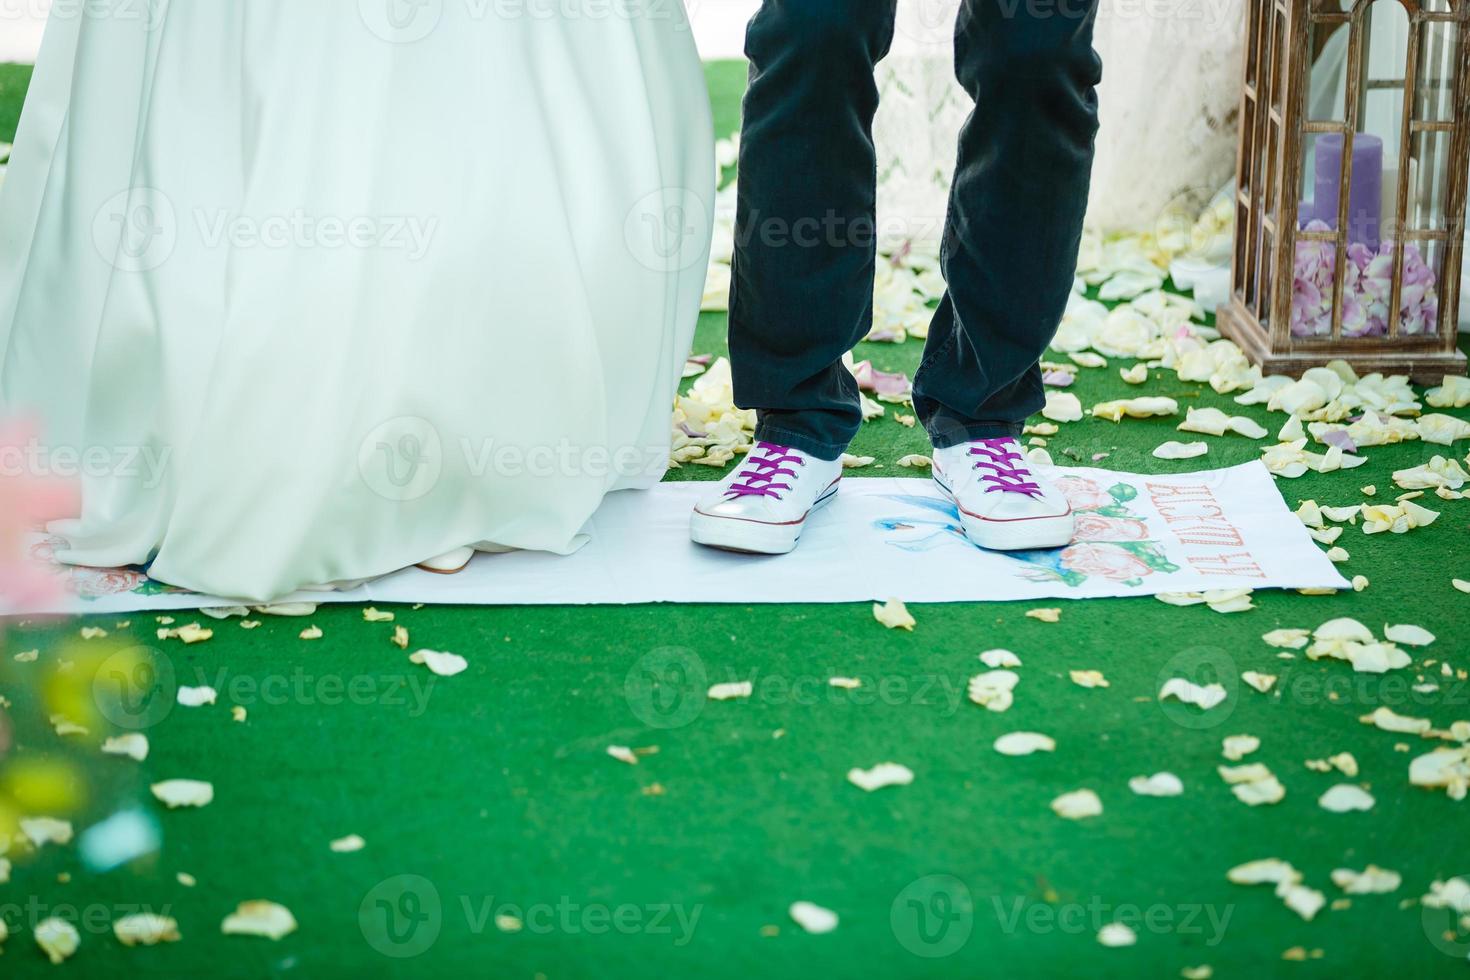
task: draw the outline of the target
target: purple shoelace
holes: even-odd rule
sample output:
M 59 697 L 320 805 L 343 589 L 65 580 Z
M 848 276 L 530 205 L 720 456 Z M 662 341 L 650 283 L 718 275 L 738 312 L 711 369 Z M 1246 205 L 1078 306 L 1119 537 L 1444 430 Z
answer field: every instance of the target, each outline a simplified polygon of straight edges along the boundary
M 985 489 L 987 493 L 997 491 L 1023 494 L 1035 498 L 1042 497 L 1042 490 L 1024 465 L 1024 459 L 1015 440 L 1008 438 L 978 440 L 968 451 L 969 456 L 982 457 L 974 464 L 976 469 L 986 468 L 994 471 L 981 476 L 981 480 L 993 484 Z
M 779 476 L 796 477 L 795 470 L 786 468 L 784 464 L 804 465 L 804 461 L 800 454 L 788 447 L 760 441 L 751 451 L 737 481 L 727 489 L 726 495 L 733 498 L 752 496 L 781 499 L 780 491 L 791 490 L 790 484 L 772 482 Z

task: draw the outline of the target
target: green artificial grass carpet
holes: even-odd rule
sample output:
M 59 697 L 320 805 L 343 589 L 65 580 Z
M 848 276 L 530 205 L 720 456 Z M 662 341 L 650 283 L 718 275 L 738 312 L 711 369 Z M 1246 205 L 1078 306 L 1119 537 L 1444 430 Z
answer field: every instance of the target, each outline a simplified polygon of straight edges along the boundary
M 1466 502 L 1428 500 L 1440 521 L 1404 536 L 1345 530 L 1346 572 L 1372 580 L 1360 595 L 1258 594 L 1254 611 L 1229 616 L 1142 599 L 1065 603 L 1057 625 L 1027 618 L 1022 604 L 916 605 L 914 633 L 884 630 L 865 605 L 393 609 L 412 645 L 464 654 L 467 672 L 433 679 L 356 608 L 325 607 L 308 620 L 265 617 L 257 630 L 214 621 L 215 638 L 193 647 L 154 639 L 155 616 L 7 626 L 0 687 L 12 702 L 13 742 L 0 786 L 32 812 L 66 812 L 81 829 L 127 805 L 154 813 L 164 836 L 158 854 L 105 874 L 85 869 L 76 844 L 15 853 L 5 900 L 7 974 L 52 975 L 30 933 L 50 913 L 80 921 L 81 951 L 55 974 L 90 977 L 463 977 L 828 976 L 1169 977 L 1207 963 L 1218 977 L 1464 976 L 1470 941 L 1448 915 L 1418 907 L 1432 879 L 1470 873 L 1466 804 L 1407 785 L 1408 760 L 1433 744 L 1363 726 L 1357 717 L 1381 705 L 1445 725 L 1470 716 L 1467 683 L 1417 666 L 1385 677 L 1357 674 L 1339 660 L 1281 659 L 1260 635 L 1351 615 L 1378 632 L 1385 623 L 1420 623 L 1440 639 L 1414 656 L 1470 669 L 1470 597 L 1451 589 L 1450 577 L 1470 578 Z M 1149 455 L 1179 420 L 1086 420 L 1064 426 L 1048 447 L 1059 462 L 1109 451 L 1101 466 L 1155 473 L 1224 466 L 1258 457 L 1257 441 L 1211 437 L 1208 457 L 1169 464 Z M 1301 920 L 1265 887 L 1235 887 L 1224 876 L 1234 864 L 1271 856 L 1289 861 L 1332 901 L 1331 870 L 1377 864 L 1403 874 L 1403 887 Z M 1279 483 L 1289 503 L 1355 504 L 1365 483 L 1392 500 L 1391 472 L 1445 450 L 1411 443 L 1368 449 L 1364 468 Z M 89 736 L 55 736 L 45 714 L 71 697 L 118 712 L 117 690 L 150 722 L 147 761 L 99 757 L 102 716 Z M 1126 387 L 1111 367 L 1078 372 L 1081 403 L 1145 393 L 1249 415 L 1276 431 L 1284 420 L 1159 372 L 1143 389 Z M 1288 793 L 1280 805 L 1249 808 L 1217 776 L 1223 736 L 1250 733 Z M 981 650 L 1012 649 L 1024 662 L 1013 708 L 991 714 L 964 699 Z M 291 908 L 301 928 L 281 941 L 221 936 L 220 921 L 241 901 L 263 897 Z M 890 416 L 867 424 L 853 450 L 884 463 L 852 475 L 894 475 L 899 456 L 927 450 L 922 432 L 900 427 Z M 108 923 L 142 905 L 178 918 L 181 943 L 124 949 Z M 1231 696 L 1209 713 L 1156 702 L 1162 681 L 1177 674 L 1225 683 Z M 181 776 L 212 781 L 216 796 L 204 809 L 166 811 L 149 797 L 149 783 Z M 709 69 L 721 135 L 734 128 L 744 68 L 736 63 Z M 912 767 L 914 784 L 866 794 L 846 781 L 847 770 L 888 761 Z M 1316 804 L 1323 790 L 1348 780 L 1369 786 L 1378 803 L 1368 813 L 1330 814 Z M 1056 817 L 1049 801 L 1084 786 L 1101 795 L 1103 815 L 1077 823 Z M 991 742 L 1009 731 L 1045 731 L 1057 751 L 1008 759 Z M 800 899 L 837 911 L 841 924 L 828 935 L 806 935 L 787 915 Z M 1164 770 L 1184 779 L 1182 797 L 1149 799 L 1129 792 L 1128 778 Z M 879 369 L 914 372 L 920 345 L 862 345 Z M 1362 767 L 1357 780 L 1309 771 L 1303 762 L 1349 751 Z M 174 705 L 174 684 L 216 686 L 220 703 L 195 709 Z M 723 354 L 724 316 L 704 316 L 695 351 Z M 1116 919 L 1137 930 L 1132 948 L 1104 949 L 1095 933 Z M 705 701 L 708 684 L 753 680 L 751 699 Z M 1102 670 L 1112 687 L 1086 690 L 1069 681 L 1069 669 Z M 608 745 L 658 748 L 631 767 L 606 755 Z M 1266 696 L 1237 681 L 1244 669 L 1280 675 Z M 118 673 L 114 652 L 132 643 L 146 648 L 141 666 Z M 361 852 L 333 853 L 328 843 L 351 833 L 366 839 Z M 688 465 L 672 478 L 716 478 L 720 473 Z M 81 625 L 108 628 L 107 639 L 79 640 Z M 860 677 L 857 691 L 828 686 L 832 676 Z M 1409 689 L 1422 674 L 1441 686 L 1427 695 Z M 311 622 L 325 634 L 311 643 L 297 636 Z M 1293 946 L 1319 958 L 1283 961 Z
M 32 72 L 31 65 L 0 64 L 0 143 L 8 143 L 13 141 L 25 91 L 29 83 Z

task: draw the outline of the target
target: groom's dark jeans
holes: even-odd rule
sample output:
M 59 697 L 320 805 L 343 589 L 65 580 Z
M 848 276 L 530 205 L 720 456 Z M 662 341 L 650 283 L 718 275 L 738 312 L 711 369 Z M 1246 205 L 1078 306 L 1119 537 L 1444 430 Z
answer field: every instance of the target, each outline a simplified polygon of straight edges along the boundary
M 894 37 L 895 0 L 765 0 L 749 27 L 750 82 L 744 105 L 730 334 L 736 403 L 759 411 L 757 437 L 835 460 L 861 425 L 857 385 L 840 358 L 870 331 L 873 311 L 876 175 L 872 123 L 879 99 L 873 72 Z M 934 317 L 914 389 L 914 406 L 936 447 L 1020 433 L 1022 422 L 1045 403 L 1038 361 L 1059 323 L 1073 281 L 1092 163 L 1101 64 L 1091 45 L 1097 0 L 964 0 L 958 18 L 955 47 L 958 79 L 977 105 L 962 132 L 941 253 L 948 290 Z

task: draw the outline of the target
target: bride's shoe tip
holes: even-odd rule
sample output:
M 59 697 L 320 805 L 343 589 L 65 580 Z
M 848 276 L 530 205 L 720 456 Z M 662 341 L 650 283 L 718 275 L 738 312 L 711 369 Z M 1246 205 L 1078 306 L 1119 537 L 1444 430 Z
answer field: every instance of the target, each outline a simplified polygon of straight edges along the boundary
M 454 574 L 463 570 L 469 563 L 476 550 L 466 546 L 417 564 L 417 568 L 436 574 Z

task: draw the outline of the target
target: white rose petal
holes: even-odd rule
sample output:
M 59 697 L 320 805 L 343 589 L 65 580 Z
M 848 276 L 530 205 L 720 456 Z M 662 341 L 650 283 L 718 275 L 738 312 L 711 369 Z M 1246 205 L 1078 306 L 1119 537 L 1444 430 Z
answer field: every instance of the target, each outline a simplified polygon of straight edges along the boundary
M 1160 459 L 1173 460 L 1189 459 L 1205 455 L 1208 451 L 1208 444 L 1201 442 L 1183 443 L 1171 440 L 1160 444 L 1152 452 L 1153 456 Z
M 113 922 L 114 935 L 122 945 L 131 947 L 137 945 L 151 946 L 164 942 L 178 942 L 181 938 L 176 920 L 166 916 L 147 913 L 124 915 Z
M 1243 734 L 1224 737 L 1222 751 L 1225 758 L 1231 761 L 1238 761 L 1259 749 L 1261 743 L 1258 737 Z
M 847 774 L 848 781 L 868 792 L 891 786 L 900 786 L 912 784 L 914 773 L 907 767 L 896 763 L 887 762 L 879 764 L 868 770 L 853 768 Z
M 75 953 L 80 945 L 80 937 L 77 929 L 68 921 L 55 917 L 49 917 L 36 924 L 34 931 L 34 940 L 53 965 L 58 965 Z
M 1277 629 L 1264 634 L 1262 638 L 1268 645 L 1279 648 L 1294 649 L 1300 649 L 1308 645 L 1310 633 L 1307 629 Z
M 192 687 L 188 686 L 182 686 L 177 689 L 177 703 L 186 707 L 196 707 L 206 705 L 212 705 L 216 703 L 217 693 L 214 688 L 207 686 Z
M 1208 710 L 1222 703 L 1227 698 L 1227 692 L 1221 684 L 1213 683 L 1202 686 L 1196 685 L 1182 678 L 1173 678 L 1165 682 L 1159 693 L 1160 702 L 1171 698 Z
M 1086 819 L 1100 815 L 1103 809 L 1101 801 L 1095 792 L 1089 789 L 1081 789 L 1060 796 L 1052 801 L 1051 807 L 1057 815 L 1070 820 Z
M 297 930 L 297 923 L 289 909 L 276 903 L 265 900 L 252 900 L 239 903 L 235 912 L 225 918 L 220 925 L 223 934 L 250 936 L 278 940 Z
M 1451 799 L 1464 800 L 1470 787 L 1470 744 L 1457 747 L 1442 747 L 1413 759 L 1410 764 L 1409 779 L 1411 785 L 1431 789 L 1445 789 Z
M 171 809 L 183 807 L 202 807 L 212 802 L 214 795 L 213 785 L 209 782 L 190 779 L 171 779 L 152 784 L 150 788 L 153 795 Z
M 1362 723 L 1371 725 L 1385 731 L 1403 734 L 1425 734 L 1433 728 L 1431 720 L 1400 715 L 1386 707 L 1379 707 L 1370 714 L 1359 717 Z
M 912 632 L 916 625 L 916 620 L 908 611 L 905 605 L 900 599 L 891 598 L 882 604 L 873 603 L 873 617 L 880 623 L 890 629 L 902 629 Z
M 1338 784 L 1326 791 L 1319 799 L 1319 805 L 1330 812 L 1339 813 L 1370 810 L 1375 802 L 1374 798 L 1360 787 L 1350 784 Z
M 1012 671 L 1004 669 L 997 669 L 973 676 L 968 683 L 967 694 L 971 701 L 994 712 L 1004 712 L 1013 704 L 1013 691 L 1019 681 L 1019 676 Z
M 21 818 L 18 823 L 22 833 L 33 847 L 39 848 L 49 843 L 64 845 L 69 844 L 73 837 L 73 825 L 68 821 L 50 817 L 42 816 L 38 817 Z
M 1409 624 L 1402 624 L 1398 625 L 1386 625 L 1384 634 L 1386 639 L 1394 642 L 1411 646 L 1425 646 L 1433 643 L 1436 639 L 1434 635 L 1420 626 Z
M 1137 941 L 1137 936 L 1133 929 L 1122 923 L 1113 922 L 1105 925 L 1100 929 L 1097 935 L 1098 942 L 1103 946 L 1113 948 L 1133 946 Z
M 1343 868 L 1335 869 L 1331 874 L 1332 882 L 1344 892 L 1350 894 L 1381 894 L 1395 891 L 1400 887 L 1402 879 L 1399 873 L 1370 864 L 1361 872 Z
M 102 745 L 102 752 L 106 754 L 127 756 L 137 761 L 142 761 L 146 759 L 149 751 L 149 744 L 146 735 L 134 732 L 107 738 Z
M 1108 688 L 1110 684 L 1101 672 L 1096 670 L 1072 670 L 1068 673 L 1073 683 L 1084 688 Z
M 980 653 L 980 659 L 988 668 L 1007 668 L 1020 667 L 1022 663 L 1018 656 L 1008 650 L 1002 649 L 994 649 Z
M 1137 795 L 1155 797 L 1171 797 L 1181 795 L 1184 789 L 1183 784 L 1179 777 L 1169 772 L 1160 772 L 1150 776 L 1136 776 L 1129 780 L 1129 789 Z
M 1265 674 L 1254 671 L 1244 671 L 1241 676 L 1244 682 L 1251 687 L 1261 693 L 1268 693 L 1275 684 L 1278 679 L 1276 675 Z
M 1083 411 L 1080 401 L 1076 395 L 1070 392 L 1049 391 L 1045 392 L 1045 405 L 1041 413 L 1043 417 L 1052 421 L 1062 423 L 1080 421 L 1083 417 Z
M 807 933 L 817 935 L 828 933 L 836 929 L 840 920 L 836 912 L 805 901 L 799 901 L 792 904 L 789 909 L 789 916 Z
M 1092 417 L 1117 422 L 1125 418 L 1144 418 L 1177 414 L 1179 405 L 1174 399 L 1165 397 L 1139 397 L 1105 402 L 1095 405 L 1092 410 Z
M 1026 756 L 1039 751 L 1050 752 L 1055 750 L 1055 741 L 1046 735 L 1032 732 L 1013 732 L 1001 736 L 994 741 L 993 748 L 1000 754 L 1010 756 Z
M 409 660 L 413 663 L 425 666 L 435 675 L 448 677 L 457 675 L 467 669 L 468 665 L 467 660 L 462 656 L 452 653 L 424 649 L 415 652 L 409 656 Z

